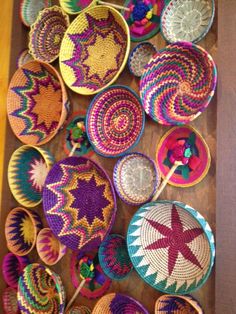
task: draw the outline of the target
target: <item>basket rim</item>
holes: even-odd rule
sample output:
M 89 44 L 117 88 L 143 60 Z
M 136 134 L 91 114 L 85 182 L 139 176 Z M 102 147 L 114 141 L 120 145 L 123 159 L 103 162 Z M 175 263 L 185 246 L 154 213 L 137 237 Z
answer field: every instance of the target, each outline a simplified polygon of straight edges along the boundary
M 26 27 L 30 27 L 31 25 L 24 19 L 23 12 L 24 6 L 26 2 L 31 2 L 28 0 L 21 0 L 20 5 L 19 13 L 21 21 Z M 44 3 L 47 5 L 51 6 L 52 2 L 51 0 L 44 0 Z

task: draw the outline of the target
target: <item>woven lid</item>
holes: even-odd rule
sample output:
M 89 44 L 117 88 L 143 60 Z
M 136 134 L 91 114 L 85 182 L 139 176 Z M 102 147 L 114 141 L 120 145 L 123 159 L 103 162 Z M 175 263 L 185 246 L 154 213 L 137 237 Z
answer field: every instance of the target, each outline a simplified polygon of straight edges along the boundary
M 20 314 L 17 300 L 17 290 L 13 288 L 9 287 L 8 287 L 3 290 L 2 297 L 4 313 L 7 314 Z
M 51 6 L 51 0 L 21 0 L 20 12 L 20 16 L 23 23 L 28 27 L 30 27 L 36 20 L 39 12 L 45 8 Z
M 64 11 L 68 13 L 68 14 L 72 14 L 72 15 L 81 13 L 81 11 L 87 8 L 93 6 L 91 5 L 96 5 L 96 1 L 94 0 L 59 0 L 59 2 Z
M 17 58 L 16 65 L 17 69 L 18 68 L 22 66 L 28 62 L 32 61 L 33 59 L 33 58 L 29 52 L 28 48 L 26 48 L 22 50 L 19 54 Z
M 70 308 L 66 313 L 67 314 L 91 314 L 91 310 L 88 307 L 84 306 L 74 306 Z
M 145 204 L 134 215 L 129 225 L 127 239 L 129 255 L 134 266 L 141 277 L 150 285 L 156 289 L 166 293 L 177 294 L 184 294 L 189 293 L 199 288 L 205 283 L 211 272 L 214 261 L 215 254 L 214 237 L 209 225 L 199 212 L 187 205 L 179 202 L 162 201 Z

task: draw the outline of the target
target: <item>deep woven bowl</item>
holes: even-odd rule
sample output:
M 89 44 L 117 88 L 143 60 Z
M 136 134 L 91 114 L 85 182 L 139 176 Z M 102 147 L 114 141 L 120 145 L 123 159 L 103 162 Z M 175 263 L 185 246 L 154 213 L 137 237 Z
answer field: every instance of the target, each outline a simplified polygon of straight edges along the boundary
M 58 72 L 51 65 L 41 62 L 35 61 L 31 61 L 16 71 L 11 80 L 8 91 L 7 100 L 7 108 L 8 118 L 13 131 L 20 141 L 26 144 L 37 145 L 42 145 L 49 141 L 55 136 L 62 126 L 67 116 L 67 114 L 69 103 L 66 90 L 63 82 Z
M 23 208 L 18 207 L 11 210 L 8 215 L 5 224 L 5 235 L 8 249 L 14 254 L 20 256 L 24 256 L 28 254 L 34 247 L 36 242 L 36 238 L 37 234 L 42 227 L 42 223 L 40 218 L 37 213 Z
M 53 166 L 54 159 L 49 152 L 41 148 L 35 146 L 27 145 L 23 145 L 14 151 L 9 162 L 8 169 L 8 181 L 10 189 L 17 202 L 26 207 L 34 207 L 39 204 L 42 200 L 42 192 L 44 183 L 49 170 Z
M 116 191 L 121 199 L 126 203 L 132 205 L 140 205 L 145 203 L 149 201 L 155 193 L 161 181 L 161 177 L 157 168 L 153 160 L 143 154 L 134 152 L 134 153 L 127 154 L 117 161 L 113 171 L 113 180 Z
M 20 314 L 17 300 L 17 290 L 13 288 L 9 287 L 8 287 L 3 290 L 2 297 L 4 313 L 7 314 Z
M 160 201 L 146 204 L 139 209 L 133 217 L 128 227 L 127 240 L 129 254 L 132 262 L 138 273 L 144 281 L 154 288 L 165 293 L 176 294 L 187 294 L 196 290 L 204 284 L 210 275 L 214 262 L 215 252 L 214 237 L 211 229 L 209 225 L 199 212 L 184 203 L 167 201 Z
M 189 1 L 181 0 L 171 0 L 168 4 L 163 11 L 161 19 L 161 30 L 164 37 L 167 41 L 172 43 L 176 42 L 181 41 L 197 42 L 204 38 L 210 29 L 213 22 L 215 11 L 215 5 L 214 0 L 187 0 Z
M 102 297 L 97 303 L 94 308 L 92 312 L 92 314 L 102 314 L 100 313 L 107 314 L 149 314 L 149 312 L 137 301 L 129 296 L 117 293 L 111 293 Z
M 60 52 L 60 67 L 63 78 L 69 88 L 79 94 L 88 95 L 97 93 L 113 83 L 118 77 L 122 71 L 127 61 L 130 47 L 129 29 L 127 24 L 121 14 L 116 10 L 110 7 L 101 5 L 89 8 L 82 12 L 70 25 L 63 39 Z
M 65 293 L 63 285 L 61 280 L 59 276 L 48 268 L 39 264 L 35 263 L 29 265 L 25 268 L 23 273 L 19 280 L 18 285 L 18 291 L 17 295 L 19 307 L 22 314 L 41 313 L 54 314 L 63 314 L 65 305 Z
M 129 88 L 125 86 L 111 86 L 96 96 L 91 103 L 88 109 L 86 119 L 86 127 L 89 140 L 96 152 L 101 155 L 107 157 L 117 157 L 132 149 L 136 145 L 137 145 L 143 132 L 145 123 L 145 115 L 139 97 Z
M 51 0 L 21 0 L 20 12 L 20 16 L 23 23 L 28 27 L 30 27 L 36 20 L 39 12 L 45 8 L 50 7 L 51 5 Z
M 33 58 L 30 54 L 28 48 L 26 48 L 22 50 L 19 54 L 17 58 L 16 67 L 18 68 L 33 60 Z
M 45 182 L 45 186 L 43 192 L 43 205 L 45 214 L 50 228 L 63 244 L 74 250 L 83 249 L 92 249 L 99 246 L 111 228 L 113 224 L 116 212 L 116 202 L 114 190 L 109 178 L 103 169 L 93 161 L 84 157 L 69 157 L 60 161 L 53 166 L 48 175 Z
M 211 56 L 202 47 L 186 42 L 179 42 L 168 46 L 153 57 L 145 67 L 140 82 L 140 93 L 143 106 L 147 114 L 154 120 L 161 124 L 168 125 L 180 125 L 189 123 L 196 118 L 206 109 L 214 94 L 217 81 L 217 73 L 215 64 Z
M 81 11 L 87 8 L 93 6 L 91 5 L 96 5 L 96 0 L 75 0 L 77 1 L 71 0 L 59 0 L 59 2 L 64 11 L 68 13 L 69 14 L 73 15 L 81 13 Z
M 56 6 L 52 6 L 54 7 L 46 8 L 40 12 L 36 20 L 32 26 L 29 35 L 29 51 L 33 58 L 39 61 L 50 63 L 57 59 L 59 55 L 62 39 L 70 23 L 69 18 L 60 7 Z
M 70 308 L 66 313 L 67 314 L 91 314 L 91 310 L 88 307 L 84 306 L 74 306 Z

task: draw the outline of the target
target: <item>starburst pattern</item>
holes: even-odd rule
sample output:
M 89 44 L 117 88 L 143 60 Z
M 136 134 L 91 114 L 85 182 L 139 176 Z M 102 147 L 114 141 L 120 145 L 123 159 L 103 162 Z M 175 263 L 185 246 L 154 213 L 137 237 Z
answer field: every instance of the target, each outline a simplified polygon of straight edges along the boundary
M 29 172 L 29 179 L 36 191 L 41 192 L 49 169 L 46 164 L 42 158 L 38 159 L 33 159 L 30 166 L 31 166 Z

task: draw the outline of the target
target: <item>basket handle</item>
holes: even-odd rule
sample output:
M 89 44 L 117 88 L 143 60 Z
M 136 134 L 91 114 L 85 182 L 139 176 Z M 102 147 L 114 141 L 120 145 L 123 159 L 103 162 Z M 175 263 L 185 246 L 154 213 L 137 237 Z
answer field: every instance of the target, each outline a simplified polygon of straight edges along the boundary
M 115 8 L 118 9 L 126 11 L 130 11 L 130 9 L 126 7 L 119 5 L 108 2 L 98 0 L 97 3 L 103 5 L 107 5 Z

